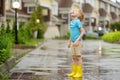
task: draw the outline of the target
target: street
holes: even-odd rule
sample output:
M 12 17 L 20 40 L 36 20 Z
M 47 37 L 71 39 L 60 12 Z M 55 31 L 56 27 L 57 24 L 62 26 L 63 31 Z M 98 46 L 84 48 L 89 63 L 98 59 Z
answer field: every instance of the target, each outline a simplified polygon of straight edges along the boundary
M 65 40 L 46 40 L 44 43 L 39 46 L 34 50 L 30 52 L 22 58 L 20 60 L 16 66 L 11 70 L 12 75 L 10 80 L 119 80 L 120 78 L 120 56 L 120 45 L 118 44 L 114 44 L 106 43 L 100 40 L 87 40 L 83 41 L 83 45 L 82 50 L 83 50 L 82 54 L 83 62 L 83 78 L 78 79 L 70 78 L 69 78 L 65 75 L 71 72 L 72 57 L 70 53 L 70 49 L 67 48 L 67 41 Z

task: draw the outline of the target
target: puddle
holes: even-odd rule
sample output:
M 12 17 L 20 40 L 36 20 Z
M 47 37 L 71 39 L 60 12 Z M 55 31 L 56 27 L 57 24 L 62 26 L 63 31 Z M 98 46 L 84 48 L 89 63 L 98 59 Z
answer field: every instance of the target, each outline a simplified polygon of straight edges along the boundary
M 68 43 L 63 41 L 51 42 L 52 41 L 43 44 L 45 44 L 44 50 L 43 48 L 40 52 L 40 47 L 37 52 L 36 50 L 34 53 L 30 53 L 23 61 L 22 63 L 22 60 L 16 68 L 16 70 L 22 70 L 22 69 L 24 65 L 28 71 L 29 70 L 35 74 L 28 74 L 17 73 L 12 76 L 14 76 L 13 79 L 15 76 L 17 77 L 21 75 L 22 74 L 22 76 L 20 76 L 27 79 L 26 80 L 119 80 L 120 78 L 120 67 L 119 69 L 120 64 L 120 60 L 119 55 L 120 57 L 120 52 L 119 47 L 111 48 L 110 46 L 108 48 L 107 46 L 103 47 L 102 46 L 101 44 L 97 44 L 99 45 L 92 43 L 94 46 L 89 44 L 91 44 L 91 42 L 86 44 L 86 45 L 91 46 L 84 49 L 83 50 L 82 56 L 83 60 L 83 78 L 68 78 L 66 75 L 71 72 L 71 66 L 72 60 L 68 50 L 65 45 L 67 45 L 63 43 Z M 25 77 L 30 75 L 31 75 L 32 75 L 32 78 L 28 79 Z M 48 47 L 45 46 L 48 44 Z M 49 46 L 52 45 L 54 46 Z M 111 45 L 113 47 L 112 44 Z M 21 66 L 22 64 L 23 66 Z M 27 61 L 24 61 L 25 60 Z
M 12 74 L 10 78 L 12 80 L 28 80 L 32 77 L 33 73 L 18 73 L 20 72 L 16 73 L 17 72 L 13 73 Z

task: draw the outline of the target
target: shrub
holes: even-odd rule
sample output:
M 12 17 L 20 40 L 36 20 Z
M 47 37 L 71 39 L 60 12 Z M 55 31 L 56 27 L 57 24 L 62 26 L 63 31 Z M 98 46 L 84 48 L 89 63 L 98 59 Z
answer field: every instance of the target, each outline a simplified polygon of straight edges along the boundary
M 37 37 L 38 39 L 43 38 L 44 38 L 44 32 L 46 31 L 47 27 L 47 25 L 41 24 L 42 25 L 38 25 L 38 32 Z
M 106 33 L 102 38 L 104 41 L 114 43 L 119 41 L 120 39 L 120 32 L 113 32 L 109 33 Z
M 101 37 L 91 34 L 87 34 L 83 36 L 83 38 L 88 39 L 92 39 L 96 40 L 101 39 Z
M 67 30 L 67 38 L 70 38 L 70 32 L 71 31 Z
M 41 7 L 38 3 L 36 6 L 37 6 L 35 10 L 32 12 L 31 17 L 29 21 L 26 25 L 27 28 L 31 28 L 32 36 L 34 35 L 34 31 L 38 31 L 37 38 L 43 38 L 44 32 L 44 31 L 46 28 L 46 27 L 43 22 L 42 8 Z M 38 22 L 36 21 L 37 19 L 41 21 Z
M 11 32 L 9 22 L 7 22 L 7 24 L 6 33 L 10 33 Z
M 24 44 L 30 39 L 30 38 L 27 28 L 20 28 L 18 32 L 18 39 L 19 43 Z
M 115 22 L 110 24 L 110 29 L 112 29 L 114 31 L 116 28 L 119 32 L 120 30 L 120 20 L 119 22 Z
M 9 76 L 0 72 L 0 79 L 4 80 L 8 80 L 9 77 L 7 77 Z
M 65 40 L 71 39 L 69 37 L 65 35 L 66 36 L 57 36 L 53 39 Z
M 0 33 L 5 33 L 5 24 L 4 26 L 3 21 L 1 25 Z
M 21 21 L 19 24 L 18 36 L 18 40 L 20 44 L 24 44 L 28 41 L 30 40 L 28 39 L 31 39 L 33 35 L 32 36 L 32 31 L 30 27 L 26 27 L 24 26 L 24 22 Z
M 13 38 L 11 34 L 3 33 L 5 34 L 1 33 L 0 34 L 0 64 L 5 63 L 3 62 L 7 62 L 5 61 L 10 58 L 11 54 L 11 50 L 13 41 Z
M 21 28 L 18 33 L 18 42 L 22 44 L 26 44 L 25 43 L 27 39 L 25 32 L 25 30 Z

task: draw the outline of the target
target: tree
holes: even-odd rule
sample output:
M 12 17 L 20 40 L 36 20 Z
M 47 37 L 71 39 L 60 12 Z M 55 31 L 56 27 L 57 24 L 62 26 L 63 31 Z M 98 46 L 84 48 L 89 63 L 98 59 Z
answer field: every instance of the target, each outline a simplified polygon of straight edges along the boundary
M 38 30 L 37 38 L 43 38 L 43 33 L 44 35 L 43 29 L 44 25 L 43 24 L 43 20 L 42 9 L 40 5 L 37 5 L 37 7 L 36 14 L 37 12 L 36 17 L 37 17 L 36 21 L 38 18 L 39 22 L 38 24 L 37 22 L 37 32 Z
M 6 33 L 10 33 L 11 32 L 9 22 L 11 21 L 9 20 L 6 21 L 7 23 Z
M 2 21 L 0 33 L 3 34 L 5 33 L 5 26 L 3 22 L 4 21 Z
M 44 26 L 43 21 L 42 9 L 40 5 L 38 3 L 36 8 L 31 15 L 30 21 L 28 22 L 27 27 L 29 27 L 29 30 L 30 28 L 33 33 L 36 31 L 38 32 L 37 37 L 38 38 L 43 38 L 43 36 L 44 30 L 43 32 L 44 28 L 43 30 Z M 39 20 L 39 22 L 36 22 L 36 20 Z

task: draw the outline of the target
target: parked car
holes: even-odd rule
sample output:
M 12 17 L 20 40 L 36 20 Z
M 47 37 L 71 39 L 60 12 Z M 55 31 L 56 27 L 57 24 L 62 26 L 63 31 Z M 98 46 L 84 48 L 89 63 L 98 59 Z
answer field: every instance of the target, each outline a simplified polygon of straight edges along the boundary
M 98 36 L 103 36 L 104 34 L 104 32 L 101 26 L 100 28 L 99 26 L 98 31 Z

